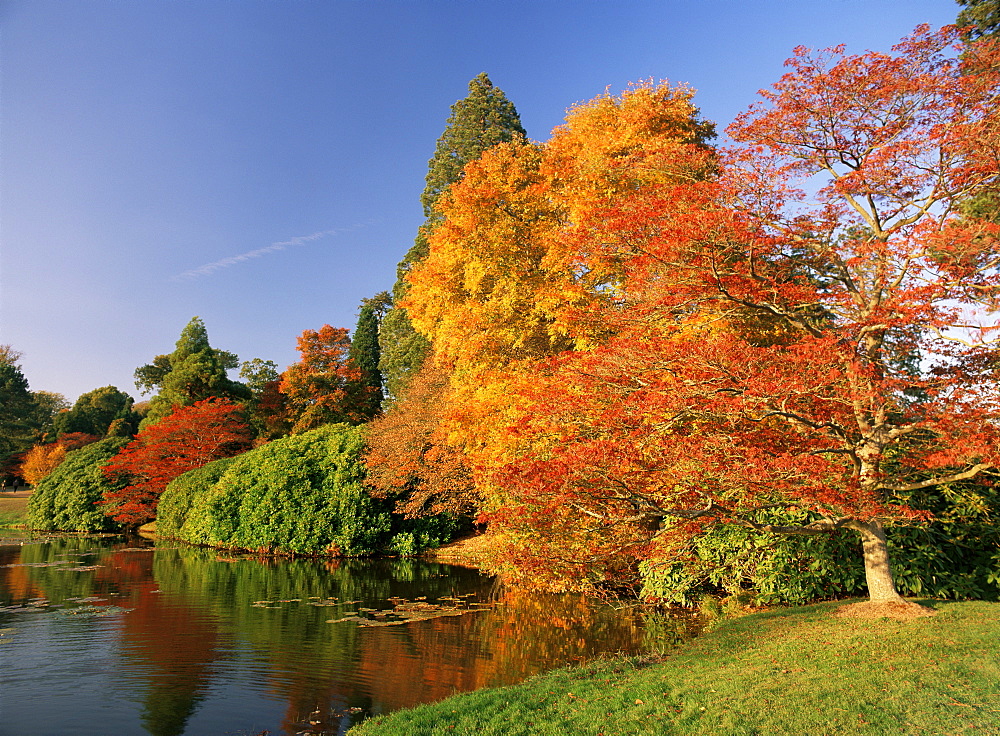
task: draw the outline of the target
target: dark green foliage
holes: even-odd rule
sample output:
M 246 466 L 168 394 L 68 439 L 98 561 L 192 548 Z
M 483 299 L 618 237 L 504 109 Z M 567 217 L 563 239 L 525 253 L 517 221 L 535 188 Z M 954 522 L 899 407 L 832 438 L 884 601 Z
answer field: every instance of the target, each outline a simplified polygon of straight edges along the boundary
M 82 394 L 77 400 L 71 409 L 56 416 L 53 423 L 53 430 L 57 437 L 64 434 L 78 432 L 103 437 L 109 434 L 109 430 L 114 426 L 114 436 L 127 436 L 134 433 L 138 427 L 139 417 L 132 409 L 134 401 L 132 397 L 113 386 L 107 386 Z
M 139 428 L 143 429 L 170 414 L 174 406 L 188 406 L 200 400 L 213 397 L 227 398 L 236 401 L 244 401 L 250 398 L 250 392 L 244 384 L 230 380 L 226 372 L 237 367 L 238 359 L 235 354 L 212 348 L 209 343 L 205 325 L 199 317 L 194 317 L 183 330 L 172 354 L 156 356 L 152 364 L 143 365 L 135 371 L 136 385 L 142 392 L 159 388 L 159 393 L 151 399 L 149 409 Z
M 1000 184 L 995 187 L 982 190 L 974 196 L 962 203 L 962 212 L 967 218 L 975 220 L 984 220 L 990 222 L 1000 222 Z
M 468 518 L 449 514 L 442 514 L 411 519 L 407 519 L 394 514 L 394 533 L 389 543 L 389 550 L 403 556 L 413 556 L 425 550 L 438 547 L 449 542 L 463 532 L 471 531 L 471 523 Z
M 118 527 L 110 518 L 105 516 L 100 505 L 105 491 L 116 491 L 125 484 L 125 480 L 114 482 L 105 477 L 102 471 L 107 462 L 129 441 L 124 438 L 109 438 L 69 452 L 62 463 L 39 483 L 29 501 L 27 519 L 30 528 L 90 532 L 114 531 Z
M 430 351 L 430 343 L 424 336 L 416 332 L 411 323 L 405 308 L 395 307 L 388 311 L 383 320 L 380 335 L 380 368 L 384 377 L 386 394 L 390 397 L 399 397 L 405 389 L 410 379 L 424 363 Z
M 182 527 L 191 509 L 200 504 L 204 496 L 208 494 L 236 457 L 227 457 L 209 463 L 179 476 L 169 483 L 159 500 L 156 511 L 156 531 L 159 536 L 167 538 L 182 538 Z
M 29 383 L 16 363 L 0 361 L 0 462 L 13 455 L 27 450 L 33 445 L 37 435 L 38 426 L 37 417 L 37 407 L 29 390 Z
M 420 229 L 414 243 L 397 267 L 397 279 L 392 292 L 392 304 L 399 305 L 406 293 L 405 275 L 428 253 L 426 234 L 441 219 L 434 206 L 447 187 L 461 179 L 465 165 L 479 158 L 484 151 L 498 144 L 527 136 L 515 107 L 501 90 L 493 85 L 484 72 L 469 82 L 469 95 L 453 105 L 444 132 L 438 140 L 434 156 L 429 161 L 425 188 L 421 196 L 426 222 Z M 411 376 L 422 366 L 430 350 L 429 342 L 414 330 L 404 308 L 395 305 L 385 314 L 379 339 L 381 352 L 380 367 L 388 395 L 398 397 Z
M 275 441 L 240 456 L 231 464 L 211 491 L 200 498 L 181 529 L 181 538 L 195 543 L 279 553 L 363 555 L 375 552 L 390 534 L 390 515 L 384 504 L 373 500 L 363 488 L 364 468 L 360 458 L 363 445 L 360 430 L 343 424 L 325 426 L 302 434 Z
M 38 428 L 38 436 L 45 442 L 55 440 L 54 424 L 56 419 L 71 408 L 68 402 L 62 394 L 44 391 L 32 391 L 31 396 L 35 406 L 36 423 Z
M 719 526 L 693 540 L 687 561 L 647 562 L 640 566 L 646 597 L 684 604 L 695 603 L 704 592 L 721 589 L 729 593 L 747 595 L 758 603 L 796 603 L 861 594 L 866 585 L 858 535 L 847 529 L 831 535 L 768 535 L 738 526 Z M 1000 493 L 990 485 L 972 482 L 910 492 L 901 502 L 933 512 L 935 520 L 913 527 L 889 526 L 887 537 L 897 587 L 901 594 L 957 599 L 1000 600 L 1000 530 L 996 518 L 1000 511 Z M 760 519 L 789 525 L 808 521 L 804 513 L 787 513 Z
M 379 339 L 380 319 L 391 304 L 391 298 L 388 293 L 383 292 L 370 299 L 363 300 L 356 328 L 352 337 L 349 358 L 361 373 L 358 414 L 367 419 L 373 418 L 379 414 L 384 396 L 382 375 L 379 369 L 380 355 Z
M 425 188 L 420 198 L 425 217 L 431 220 L 435 218 L 434 205 L 442 193 L 453 183 L 461 179 L 463 167 L 471 161 L 478 159 L 482 152 L 498 143 L 507 142 L 526 135 L 515 107 L 501 90 L 493 85 L 486 73 L 481 73 L 469 82 L 469 95 L 453 105 L 444 132 L 438 140 L 435 154 L 429 161 Z
M 963 8 L 959 13 L 956 20 L 956 24 L 961 27 L 968 27 L 967 40 L 974 40 L 985 37 L 994 37 L 1000 34 L 1000 0 L 956 0 Z

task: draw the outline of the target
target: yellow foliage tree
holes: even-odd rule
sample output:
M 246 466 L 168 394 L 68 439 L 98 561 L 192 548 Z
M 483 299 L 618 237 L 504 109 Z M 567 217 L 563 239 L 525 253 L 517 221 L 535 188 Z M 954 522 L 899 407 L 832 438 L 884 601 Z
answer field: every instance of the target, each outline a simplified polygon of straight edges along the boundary
M 52 472 L 65 459 L 67 451 L 63 444 L 54 443 L 43 445 L 37 445 L 27 452 L 22 463 L 21 474 L 26 482 L 34 486 Z
M 605 238 L 607 213 L 638 187 L 708 179 L 715 169 L 715 157 L 707 142 L 714 134 L 712 125 L 699 119 L 689 88 L 645 82 L 617 96 L 605 95 L 574 107 L 547 143 L 512 142 L 496 146 L 466 167 L 462 181 L 452 185 L 436 204 L 443 219 L 428 237 L 429 255 L 408 274 L 409 292 L 403 303 L 416 329 L 432 341 L 433 359 L 450 374 L 450 406 L 442 414 L 446 437 L 462 450 L 478 482 L 483 485 L 493 470 L 524 449 L 509 428 L 517 424 L 523 409 L 516 404 L 517 386 L 529 383 L 541 360 L 568 350 L 588 350 L 610 337 L 608 311 L 617 310 L 622 298 L 624 250 L 632 246 L 628 238 Z M 503 490 L 483 488 L 486 497 L 499 498 Z

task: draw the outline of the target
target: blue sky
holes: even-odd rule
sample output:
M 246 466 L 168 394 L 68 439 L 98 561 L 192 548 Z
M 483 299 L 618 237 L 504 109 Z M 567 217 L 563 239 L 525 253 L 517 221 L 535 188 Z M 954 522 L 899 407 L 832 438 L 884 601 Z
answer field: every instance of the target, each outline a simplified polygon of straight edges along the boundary
M 816 48 L 846 43 L 851 51 L 885 50 L 923 21 L 937 27 L 952 22 L 959 7 L 949 0 L 284 0 L 6 0 L 0 3 L 0 340 L 23 352 L 22 368 L 33 390 L 56 391 L 73 401 L 79 394 L 110 383 L 138 397 L 131 373 L 157 354 L 170 352 L 183 326 L 196 314 L 205 320 L 213 347 L 286 365 L 296 360 L 295 337 L 325 324 L 353 328 L 360 299 L 391 288 L 396 268 L 422 220 L 419 198 L 429 160 L 453 103 L 467 93 L 468 80 L 484 70 L 516 105 L 531 139 L 546 140 L 570 105 L 649 77 L 689 83 L 704 116 L 724 127 L 782 74 L 782 64 L 797 44 Z

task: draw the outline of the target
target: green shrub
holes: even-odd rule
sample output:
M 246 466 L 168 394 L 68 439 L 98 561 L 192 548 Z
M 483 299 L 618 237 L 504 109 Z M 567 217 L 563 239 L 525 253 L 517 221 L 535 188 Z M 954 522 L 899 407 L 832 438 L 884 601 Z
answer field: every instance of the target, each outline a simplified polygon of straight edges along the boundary
M 703 592 L 720 589 L 730 594 L 748 594 L 756 603 L 799 603 L 860 594 L 866 587 L 860 539 L 856 533 L 845 529 L 831 535 L 804 536 L 764 534 L 739 526 L 718 526 L 691 540 L 682 559 L 647 560 L 640 564 L 643 597 L 688 605 L 697 601 Z M 902 594 L 941 598 L 997 600 L 1000 596 L 1000 528 L 994 519 L 1000 510 L 1000 492 L 986 484 L 968 483 L 911 493 L 901 499 L 913 507 L 933 512 L 934 520 L 913 526 L 890 526 L 886 532 L 896 585 Z M 757 520 L 786 524 L 803 523 L 810 518 L 804 513 L 785 512 Z
M 720 525 L 691 540 L 686 561 L 648 560 L 640 564 L 643 597 L 687 605 L 696 604 L 706 591 L 721 590 L 733 595 L 748 592 L 756 604 L 768 604 L 782 602 L 797 603 L 855 594 L 865 587 L 865 582 L 860 541 L 854 532 L 843 530 L 831 535 L 809 536 L 776 535 L 757 532 L 740 526 Z M 795 523 L 793 518 L 783 518 L 783 523 Z
M 360 459 L 363 446 L 360 429 L 344 424 L 335 424 L 272 442 L 235 458 L 211 490 L 196 499 L 178 536 L 187 541 L 212 545 L 278 553 L 362 555 L 376 552 L 387 539 L 391 530 L 390 514 L 385 502 L 375 501 L 363 487 L 364 467 Z
M 424 550 L 437 547 L 454 539 L 459 533 L 470 530 L 471 524 L 468 518 L 447 514 L 411 519 L 403 519 L 394 514 L 394 533 L 388 545 L 389 550 L 403 556 L 413 556 Z
M 35 529 L 48 529 L 89 532 L 115 531 L 119 528 L 102 510 L 103 492 L 117 490 L 123 486 L 122 482 L 112 482 L 105 477 L 102 471 L 105 465 L 130 440 L 116 437 L 99 441 L 68 453 L 65 460 L 38 484 L 29 501 L 27 516 L 28 526 Z
M 190 510 L 199 503 L 201 498 L 209 493 L 235 458 L 231 457 L 220 459 L 180 475 L 168 484 L 157 505 L 156 530 L 159 537 L 182 538 L 181 529 L 188 517 Z

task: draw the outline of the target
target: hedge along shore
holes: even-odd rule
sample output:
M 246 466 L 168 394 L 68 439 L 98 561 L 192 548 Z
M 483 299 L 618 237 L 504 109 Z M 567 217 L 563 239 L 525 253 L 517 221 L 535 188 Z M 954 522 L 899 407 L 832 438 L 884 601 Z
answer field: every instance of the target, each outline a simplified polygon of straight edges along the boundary
M 919 601 L 939 612 L 933 616 L 903 620 L 838 617 L 832 614 L 844 601 L 762 612 L 720 622 L 713 630 L 660 658 L 610 658 L 537 676 L 515 686 L 477 691 L 373 719 L 351 729 L 350 736 L 625 736 L 691 734 L 826 736 L 832 734 L 1000 734 L 1000 603 L 958 602 Z

